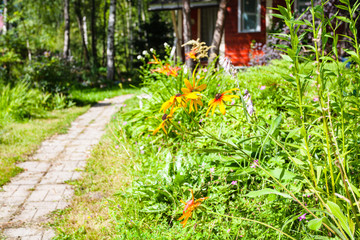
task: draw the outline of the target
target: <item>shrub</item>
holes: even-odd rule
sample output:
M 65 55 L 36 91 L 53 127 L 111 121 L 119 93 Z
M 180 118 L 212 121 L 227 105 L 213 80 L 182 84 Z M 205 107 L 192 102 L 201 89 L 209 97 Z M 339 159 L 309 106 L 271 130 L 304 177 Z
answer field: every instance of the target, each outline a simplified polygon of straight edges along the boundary
M 76 80 L 76 76 L 73 68 L 70 64 L 61 59 L 54 57 L 49 58 L 45 57 L 41 57 L 35 61 L 31 61 L 25 70 L 25 80 L 29 82 L 35 87 L 41 89 L 43 92 L 67 94 L 72 84 L 74 84 Z

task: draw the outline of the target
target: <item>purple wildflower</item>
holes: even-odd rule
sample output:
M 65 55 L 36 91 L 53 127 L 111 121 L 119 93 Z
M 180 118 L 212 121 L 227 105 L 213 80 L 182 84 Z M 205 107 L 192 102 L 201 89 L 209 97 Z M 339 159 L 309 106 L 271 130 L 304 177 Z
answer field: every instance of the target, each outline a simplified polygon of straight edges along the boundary
M 314 97 L 313 100 L 315 102 L 319 101 L 319 98 L 318 97 Z
M 265 90 L 266 89 L 266 85 L 265 87 L 264 85 L 260 87 L 260 90 Z
M 214 167 L 212 168 L 210 168 L 210 172 L 213 173 L 215 171 Z
M 253 164 L 249 167 L 253 168 L 257 168 L 255 167 L 259 165 L 258 163 L 258 159 L 257 159 L 253 161 Z
M 127 123 L 127 121 L 126 121 L 122 123 L 124 124 L 122 125 L 126 125 Z
M 305 212 L 304 214 L 299 217 L 298 216 L 299 221 L 305 220 L 306 219 L 306 215 L 307 215 Z
M 120 147 L 117 145 L 116 144 L 115 149 L 118 149 Z
M 236 185 L 237 183 L 237 181 L 232 181 L 231 183 L 232 185 Z

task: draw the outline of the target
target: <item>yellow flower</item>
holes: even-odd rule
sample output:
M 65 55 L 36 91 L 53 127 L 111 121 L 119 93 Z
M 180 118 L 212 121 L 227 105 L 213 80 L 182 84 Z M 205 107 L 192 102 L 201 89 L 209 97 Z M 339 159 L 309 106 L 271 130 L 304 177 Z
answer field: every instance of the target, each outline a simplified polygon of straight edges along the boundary
M 203 106 L 203 104 L 201 100 L 200 91 L 204 90 L 205 89 L 207 85 L 206 84 L 202 84 L 199 86 L 197 86 L 197 85 L 201 79 L 201 77 L 198 81 L 198 82 L 195 83 L 195 80 L 192 85 L 186 78 L 184 81 L 186 88 L 181 88 L 181 90 L 184 94 L 183 93 L 184 97 L 190 101 L 189 108 L 189 112 L 191 113 L 195 108 L 196 112 L 198 110 L 197 105 Z
M 150 130 L 153 131 L 153 135 L 154 135 L 162 128 L 166 135 L 167 133 L 167 132 L 165 128 L 167 124 L 167 122 L 171 120 L 173 114 L 176 110 L 178 108 L 173 108 L 170 112 L 169 114 L 164 114 L 162 117 L 162 121 L 158 127 L 154 130 Z
M 165 113 L 167 109 L 169 109 L 171 107 L 170 111 L 172 111 L 174 107 L 178 106 L 182 106 L 185 107 L 186 105 L 182 98 L 184 95 L 179 93 L 173 96 L 167 101 L 163 103 L 160 109 L 160 113 L 162 111 Z
M 206 200 L 209 197 L 200 198 L 195 200 L 194 197 L 193 190 L 190 190 L 192 195 L 192 197 L 189 201 L 185 203 L 185 202 L 181 200 L 181 201 L 185 206 L 184 205 L 183 215 L 178 219 L 179 221 L 183 219 L 184 219 L 181 223 L 183 226 L 184 228 L 188 220 L 192 215 L 193 211 L 200 206 L 202 201 Z
M 213 115 L 217 105 L 219 106 L 220 112 L 224 115 L 226 111 L 225 108 L 224 101 L 231 101 L 232 98 L 239 98 L 239 96 L 235 95 L 226 95 L 224 94 L 229 93 L 240 89 L 235 88 L 231 89 L 222 93 L 222 94 L 219 93 L 215 95 L 215 98 L 211 100 L 208 104 L 210 106 L 206 113 L 206 117 L 212 108 L 212 115 Z

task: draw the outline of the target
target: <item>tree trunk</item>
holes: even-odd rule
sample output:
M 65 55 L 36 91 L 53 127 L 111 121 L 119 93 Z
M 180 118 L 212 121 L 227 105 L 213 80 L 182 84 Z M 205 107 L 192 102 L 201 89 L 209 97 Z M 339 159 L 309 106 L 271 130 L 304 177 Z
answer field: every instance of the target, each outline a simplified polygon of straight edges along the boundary
M 84 25 L 81 10 L 81 0 L 76 0 L 75 3 L 75 12 L 78 24 L 79 27 L 82 40 L 82 44 L 84 55 L 85 64 L 88 62 L 89 56 L 86 41 L 86 37 L 85 35 L 86 33 L 84 29 Z
M 91 32 L 92 50 L 93 66 L 96 67 L 97 67 L 97 47 L 96 30 L 96 21 L 95 4 L 95 0 L 92 0 L 91 3 Z
M 65 24 L 64 39 L 64 43 L 63 56 L 65 60 L 67 60 L 69 59 L 70 37 L 70 23 L 69 6 L 69 0 L 64 0 L 64 20 Z
M 183 25 L 184 43 L 185 43 L 191 40 L 192 39 L 191 32 L 191 22 L 190 11 L 191 13 L 190 4 L 190 0 L 183 0 Z M 186 59 L 186 65 L 189 70 L 190 70 L 190 74 L 191 74 L 194 64 L 192 59 L 188 58 L 190 59 Z M 185 53 L 190 52 L 191 50 L 191 46 L 187 45 L 185 46 L 184 47 Z
M 114 79 L 115 70 L 114 65 L 114 53 L 115 55 L 114 48 L 114 37 L 115 27 L 116 7 L 116 0 L 111 0 L 110 2 L 109 15 L 108 29 L 107 46 L 107 78 L 109 81 L 113 81 Z
M 212 43 L 211 45 L 213 46 L 210 50 L 208 64 L 211 64 L 214 59 L 216 58 L 219 53 L 219 51 L 221 40 L 223 33 L 225 21 L 226 10 L 227 0 L 221 0 L 219 5 L 219 9 L 217 14 L 217 18 L 214 33 Z
M 6 33 L 8 29 L 8 18 L 7 20 L 8 12 L 8 0 L 3 0 L 4 7 L 3 12 L 3 29 L 2 27 L 3 34 L 7 34 Z
M 103 18 L 103 24 L 104 22 L 103 27 L 104 25 L 103 30 L 103 49 L 102 62 L 102 66 L 105 66 L 106 49 L 106 39 L 107 41 L 106 34 L 106 30 L 107 22 L 106 15 L 108 7 L 108 1 L 106 0 L 104 5 Z

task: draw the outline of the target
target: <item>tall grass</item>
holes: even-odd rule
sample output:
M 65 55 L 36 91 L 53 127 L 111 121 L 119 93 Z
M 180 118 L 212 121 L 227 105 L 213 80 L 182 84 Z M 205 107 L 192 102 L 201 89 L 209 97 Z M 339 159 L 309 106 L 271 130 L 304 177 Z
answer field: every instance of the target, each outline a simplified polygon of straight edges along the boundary
M 12 88 L 10 84 L 6 85 L 0 86 L 0 120 L 4 121 L 19 120 L 32 116 L 40 116 L 44 115 L 45 111 L 44 106 L 46 102 L 50 96 L 49 94 L 44 94 L 39 90 L 31 89 L 28 83 L 22 81 L 15 84 Z

